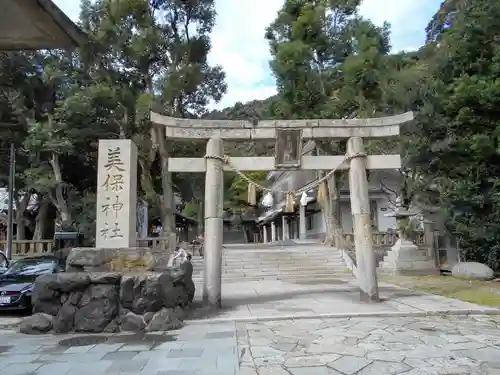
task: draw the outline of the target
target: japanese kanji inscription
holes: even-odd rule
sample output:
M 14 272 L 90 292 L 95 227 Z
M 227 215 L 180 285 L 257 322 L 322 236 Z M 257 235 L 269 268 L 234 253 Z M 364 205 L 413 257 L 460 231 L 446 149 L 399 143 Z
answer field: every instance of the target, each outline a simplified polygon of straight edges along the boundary
M 137 169 L 137 149 L 131 140 L 99 140 L 98 184 L 96 230 L 96 248 L 123 248 L 136 246 L 136 211 Z

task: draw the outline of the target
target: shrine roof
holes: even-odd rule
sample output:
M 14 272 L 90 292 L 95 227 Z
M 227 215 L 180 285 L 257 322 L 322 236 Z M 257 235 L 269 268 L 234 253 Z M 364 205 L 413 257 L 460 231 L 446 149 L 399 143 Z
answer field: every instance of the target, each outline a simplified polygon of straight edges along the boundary
M 86 39 L 86 35 L 51 0 L 3 0 L 0 15 L 0 50 L 6 51 L 13 50 L 27 50 L 50 49 L 58 48 L 70 50 L 82 45 Z

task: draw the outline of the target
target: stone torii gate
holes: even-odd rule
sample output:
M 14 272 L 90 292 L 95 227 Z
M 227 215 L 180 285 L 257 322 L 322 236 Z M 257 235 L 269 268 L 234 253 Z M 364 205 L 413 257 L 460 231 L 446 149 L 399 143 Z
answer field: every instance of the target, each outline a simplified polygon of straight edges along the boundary
M 383 118 L 331 120 L 327 119 L 309 120 L 269 120 L 254 122 L 238 120 L 208 120 L 178 119 L 151 112 L 151 121 L 158 126 L 165 126 L 166 137 L 172 139 L 208 139 L 205 158 L 169 158 L 169 172 L 206 172 L 205 199 L 205 264 L 203 297 L 210 305 L 221 306 L 221 283 L 223 220 L 223 171 L 232 171 L 309 170 L 322 170 L 349 169 L 349 178 L 351 209 L 353 217 L 354 237 L 361 300 L 367 302 L 379 301 L 375 256 L 372 245 L 372 234 L 366 170 L 385 169 L 399 169 L 401 165 L 400 155 L 368 155 L 364 153 L 363 138 L 381 138 L 398 136 L 400 132 L 400 124 L 413 120 L 413 112 Z M 253 140 L 276 139 L 276 157 L 228 157 L 223 154 L 223 139 L 244 141 Z M 347 139 L 347 156 L 301 156 L 302 139 Z

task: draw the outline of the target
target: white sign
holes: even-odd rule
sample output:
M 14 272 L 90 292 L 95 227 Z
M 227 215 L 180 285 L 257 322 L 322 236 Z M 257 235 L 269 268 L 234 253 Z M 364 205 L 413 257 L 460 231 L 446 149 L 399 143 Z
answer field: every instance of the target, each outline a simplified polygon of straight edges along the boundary
M 99 140 L 97 201 L 96 230 L 96 248 L 119 248 L 136 247 L 137 193 L 137 148 L 131 140 Z

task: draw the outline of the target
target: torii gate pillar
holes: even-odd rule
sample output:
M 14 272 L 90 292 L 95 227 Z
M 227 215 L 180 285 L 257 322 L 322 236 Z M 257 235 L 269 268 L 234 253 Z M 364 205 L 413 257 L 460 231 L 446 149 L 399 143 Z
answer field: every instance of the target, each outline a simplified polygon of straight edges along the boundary
M 376 269 L 376 260 L 372 242 L 371 215 L 368 192 L 368 185 L 366 173 L 366 156 L 364 153 L 363 140 L 359 137 L 353 137 L 348 139 L 347 146 L 347 155 L 351 157 L 349 173 L 349 184 L 352 216 L 357 268 L 358 270 L 357 274 L 360 290 L 360 300 L 366 302 L 379 302 L 379 296 Z
M 223 229 L 223 164 L 222 160 L 223 154 L 223 142 L 221 138 L 210 138 L 207 144 L 206 151 L 205 211 L 205 232 L 204 277 L 203 300 L 213 306 L 217 307 L 221 307 L 221 283 L 222 261 Z

